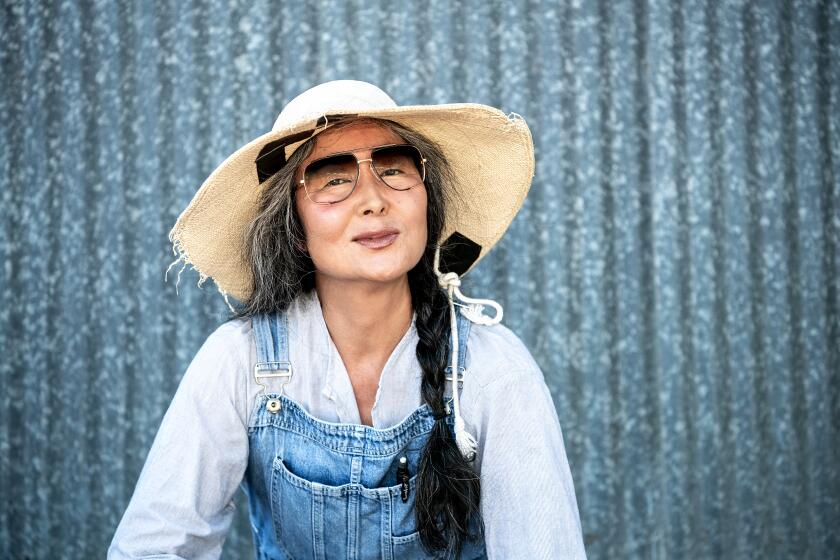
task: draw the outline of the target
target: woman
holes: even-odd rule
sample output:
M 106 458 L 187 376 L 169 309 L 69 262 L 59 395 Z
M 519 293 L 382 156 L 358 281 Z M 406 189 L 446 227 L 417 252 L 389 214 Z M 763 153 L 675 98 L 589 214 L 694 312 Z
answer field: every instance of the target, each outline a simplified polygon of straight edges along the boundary
M 383 91 L 363 82 L 344 80 L 324 83 L 299 95 L 284 108 L 272 130 L 241 148 L 214 170 L 169 234 L 182 260 L 214 280 L 227 300 L 233 294 L 242 304 L 228 321 L 210 335 L 188 368 L 165 416 L 109 551 L 109 559 L 150 556 L 218 558 L 234 512 L 233 497 L 240 484 L 248 497 L 257 558 L 585 558 L 577 504 L 557 415 L 540 369 L 520 340 L 500 323 L 502 309 L 495 302 L 464 297 L 458 280 L 498 241 L 522 203 L 533 176 L 533 149 L 529 130 L 521 118 L 509 119 L 493 108 L 471 104 L 398 107 Z M 482 313 L 485 305 L 496 309 L 493 318 Z

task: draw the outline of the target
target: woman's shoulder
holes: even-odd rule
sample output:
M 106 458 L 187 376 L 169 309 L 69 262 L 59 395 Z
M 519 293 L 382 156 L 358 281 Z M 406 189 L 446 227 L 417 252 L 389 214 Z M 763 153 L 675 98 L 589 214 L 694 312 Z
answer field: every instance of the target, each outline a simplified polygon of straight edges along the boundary
M 239 318 L 230 319 L 220 324 L 211 335 L 221 338 L 234 339 L 232 340 L 246 338 L 251 335 L 252 323 L 251 317 L 237 317 Z
M 500 379 L 510 376 L 537 376 L 543 380 L 542 372 L 527 346 L 511 329 L 501 323 L 493 325 L 485 325 L 473 323 L 470 328 L 468 343 L 468 358 L 469 374 L 482 388 Z
M 220 324 L 208 337 L 207 342 L 212 344 L 218 348 L 237 354 L 241 358 L 247 357 L 249 353 L 252 336 L 252 321 L 250 317 L 241 317 L 228 320 Z

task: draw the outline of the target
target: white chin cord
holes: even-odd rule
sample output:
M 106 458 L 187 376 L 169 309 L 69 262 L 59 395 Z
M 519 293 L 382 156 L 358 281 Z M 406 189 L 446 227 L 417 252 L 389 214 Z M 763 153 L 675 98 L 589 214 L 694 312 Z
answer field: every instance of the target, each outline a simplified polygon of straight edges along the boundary
M 497 302 L 487 299 L 477 299 L 464 296 L 460 290 L 460 278 L 456 272 L 441 273 L 439 268 L 440 254 L 440 245 L 435 249 L 434 262 L 434 270 L 441 288 L 446 289 L 450 313 L 451 333 L 452 341 L 451 352 L 452 389 L 455 420 L 455 434 L 458 447 L 465 459 L 471 461 L 475 460 L 477 449 L 477 441 L 466 429 L 464 421 L 460 413 L 458 386 L 460 375 L 458 367 L 458 339 L 457 318 L 455 310 L 455 305 L 461 306 L 461 313 L 474 323 L 485 325 L 494 325 L 501 321 L 503 314 L 503 309 Z M 496 311 L 495 316 L 489 317 L 483 314 L 484 305 L 492 306 Z M 457 296 L 466 305 L 454 302 L 453 296 Z

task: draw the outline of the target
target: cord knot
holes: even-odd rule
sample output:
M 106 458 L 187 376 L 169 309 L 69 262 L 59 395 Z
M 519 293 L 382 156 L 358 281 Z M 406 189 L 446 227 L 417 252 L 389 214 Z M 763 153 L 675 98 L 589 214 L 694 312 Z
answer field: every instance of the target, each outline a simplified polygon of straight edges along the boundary
M 453 272 L 449 272 L 442 274 L 438 275 L 438 279 L 440 287 L 448 291 L 450 287 L 460 287 L 461 283 L 460 279 L 457 273 Z

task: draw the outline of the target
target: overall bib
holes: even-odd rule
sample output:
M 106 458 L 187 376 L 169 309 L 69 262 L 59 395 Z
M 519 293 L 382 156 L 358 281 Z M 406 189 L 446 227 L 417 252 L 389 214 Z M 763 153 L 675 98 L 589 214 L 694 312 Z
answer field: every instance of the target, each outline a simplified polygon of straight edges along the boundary
M 316 375 L 316 372 L 295 371 L 289 361 L 287 316 L 281 313 L 253 317 L 253 325 L 257 354 L 254 376 L 263 389 L 257 396 L 249 425 L 249 460 L 242 484 L 249 500 L 249 510 L 257 559 L 288 560 L 384 560 L 454 558 L 454 554 L 430 556 L 422 547 L 416 525 L 414 507 L 416 476 L 420 456 L 434 423 L 431 410 L 425 402 L 396 425 L 384 430 L 360 424 L 326 422 L 313 417 L 300 405 L 283 394 L 283 386 L 294 375 Z M 458 364 L 462 380 L 470 321 L 459 313 L 457 317 L 459 338 Z M 465 541 L 461 556 L 463 560 L 487 558 L 483 538 L 475 542 Z M 447 383 L 445 403 L 452 410 L 451 383 Z M 454 415 L 450 414 L 445 420 L 454 434 Z M 400 458 L 405 458 L 406 470 L 400 467 Z M 451 366 L 447 366 L 446 374 L 451 380 Z M 477 534 L 475 522 L 469 529 Z

